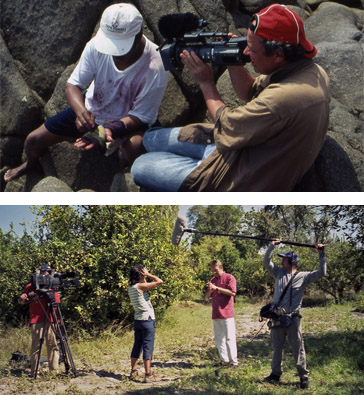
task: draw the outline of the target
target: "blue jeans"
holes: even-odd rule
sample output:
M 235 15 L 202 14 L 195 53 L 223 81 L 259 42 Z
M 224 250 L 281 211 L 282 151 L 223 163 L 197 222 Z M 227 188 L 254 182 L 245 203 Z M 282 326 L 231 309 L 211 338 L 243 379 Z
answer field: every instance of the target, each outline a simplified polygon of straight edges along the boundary
M 177 128 L 154 128 L 149 130 L 144 134 L 143 143 L 148 152 L 136 159 L 131 169 L 131 174 L 134 182 L 139 185 L 151 190 L 159 192 L 165 191 L 170 192 L 177 192 L 183 181 L 198 165 L 200 161 L 204 159 L 205 151 L 210 145 L 189 143 L 177 140 L 181 127 Z
M 152 358 L 154 348 L 155 330 L 155 320 L 150 319 L 148 320 L 134 320 L 134 343 L 131 355 L 132 358 L 139 358 L 142 350 L 143 350 L 143 360 L 153 359 Z

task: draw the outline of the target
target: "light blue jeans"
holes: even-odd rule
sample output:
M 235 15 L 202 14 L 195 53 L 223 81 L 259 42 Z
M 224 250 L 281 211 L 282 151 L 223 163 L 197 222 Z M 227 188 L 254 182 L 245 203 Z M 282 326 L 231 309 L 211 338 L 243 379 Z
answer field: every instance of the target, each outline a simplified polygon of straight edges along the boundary
M 197 167 L 201 160 L 205 159 L 207 148 L 211 151 L 212 145 L 197 144 L 179 141 L 178 138 L 180 127 L 176 128 L 152 128 L 146 132 L 143 139 L 143 143 L 147 153 L 142 155 L 136 159 L 131 169 L 131 175 L 135 183 L 150 190 L 160 192 L 176 192 L 180 187 L 184 179 Z

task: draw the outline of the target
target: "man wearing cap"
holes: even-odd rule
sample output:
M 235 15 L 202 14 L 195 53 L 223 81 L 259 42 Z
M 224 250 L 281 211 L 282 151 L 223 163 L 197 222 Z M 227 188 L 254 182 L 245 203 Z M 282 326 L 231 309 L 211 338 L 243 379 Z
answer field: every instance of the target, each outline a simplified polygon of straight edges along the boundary
M 47 293 L 36 290 L 30 282 L 25 288 L 20 297 L 20 304 L 29 304 L 30 316 L 30 323 L 32 339 L 30 359 L 31 371 L 31 377 L 35 376 L 36 369 L 40 344 L 40 340 L 42 336 L 44 322 L 46 317 L 46 313 L 49 300 Z M 50 311 L 47 319 L 44 337 L 47 350 L 48 365 L 49 371 L 57 371 L 59 367 L 59 349 L 55 334 L 52 328 L 53 320 Z M 40 275 L 50 275 L 52 268 L 48 265 L 41 265 L 39 272 Z M 60 303 L 60 298 L 58 292 L 54 292 L 55 303 Z
M 103 13 L 97 34 L 87 44 L 75 69 L 67 82 L 65 91 L 70 107 L 51 118 L 27 136 L 24 147 L 27 157 L 27 161 L 15 169 L 10 169 L 4 176 L 5 181 L 10 181 L 22 175 L 36 163 L 47 147 L 62 141 L 76 139 L 76 147 L 89 149 L 95 146 L 105 152 L 107 142 L 112 142 L 115 147 L 119 142 L 119 155 L 122 168 L 132 163 L 134 159 L 144 151 L 142 144 L 142 136 L 145 130 L 156 121 L 160 104 L 168 81 L 168 74 L 164 69 L 157 46 L 146 38 L 142 32 L 143 19 L 138 10 L 131 4 L 121 3 L 109 6 Z M 86 94 L 82 93 L 87 89 Z
M 283 5 L 273 4 L 254 15 L 247 34 L 247 45 L 243 54 L 249 55 L 255 71 L 261 74 L 257 79 L 242 66 L 232 66 L 228 68 L 234 90 L 246 104 L 235 108 L 226 106 L 215 86 L 212 70 L 193 52 L 184 51 L 181 55 L 182 61 L 199 85 L 214 124 L 195 124 L 177 128 L 147 131 L 142 142 L 148 152 L 137 159 L 132 168 L 132 177 L 136 183 L 152 190 L 163 191 L 291 191 L 311 166 L 319 153 L 327 131 L 329 115 L 329 80 L 324 70 L 312 61 L 317 52 L 314 46 L 305 37 L 303 21 L 295 12 Z
M 310 384 L 308 378 L 309 372 L 306 366 L 306 357 L 302 332 L 300 311 L 305 289 L 308 284 L 318 280 L 322 277 L 326 275 L 326 262 L 323 244 L 315 244 L 317 250 L 319 255 L 319 266 L 318 270 L 309 272 L 297 272 L 297 267 L 300 259 L 294 251 L 282 254 L 278 254 L 282 259 L 280 267 L 273 263 L 272 256 L 276 245 L 280 245 L 281 239 L 276 239 L 269 246 L 264 257 L 263 263 L 265 267 L 275 280 L 275 288 L 273 298 L 273 303 L 277 304 L 288 283 L 288 288 L 279 304 L 279 309 L 282 315 L 291 319 L 289 326 L 283 326 L 279 318 L 273 321 L 271 327 L 271 338 L 273 349 L 273 355 L 271 363 L 271 374 L 264 380 L 273 383 L 279 383 L 282 372 L 282 354 L 286 337 L 291 347 L 300 381 L 300 388 L 308 388 Z

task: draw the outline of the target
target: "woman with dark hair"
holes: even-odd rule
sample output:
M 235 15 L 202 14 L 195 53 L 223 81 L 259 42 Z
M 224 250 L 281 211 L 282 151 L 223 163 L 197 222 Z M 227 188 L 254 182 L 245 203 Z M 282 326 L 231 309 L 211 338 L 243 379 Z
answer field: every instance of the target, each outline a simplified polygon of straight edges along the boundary
M 155 381 L 155 377 L 151 372 L 151 363 L 154 345 L 155 333 L 155 317 L 154 310 L 149 298 L 148 291 L 153 289 L 163 283 L 161 279 L 149 273 L 147 269 L 140 264 L 133 266 L 130 270 L 130 286 L 128 292 L 135 312 L 134 317 L 134 343 L 131 355 L 131 369 L 130 378 L 135 377 L 138 373 L 136 368 L 139 357 L 143 349 L 143 358 L 145 373 L 145 377 L 144 382 L 150 382 Z M 146 282 L 148 277 L 153 281 Z

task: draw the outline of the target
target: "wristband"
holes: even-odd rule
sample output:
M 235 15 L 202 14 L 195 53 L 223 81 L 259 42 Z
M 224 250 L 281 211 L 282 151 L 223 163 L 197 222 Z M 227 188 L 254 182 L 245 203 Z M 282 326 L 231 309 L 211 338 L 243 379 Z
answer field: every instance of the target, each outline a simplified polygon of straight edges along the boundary
M 127 135 L 128 133 L 127 128 L 124 122 L 119 119 L 113 119 L 105 122 L 103 126 L 105 128 L 107 128 L 111 130 L 113 140 L 114 139 L 121 138 Z

